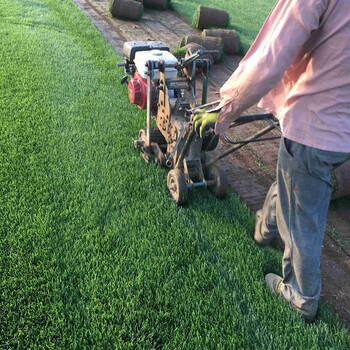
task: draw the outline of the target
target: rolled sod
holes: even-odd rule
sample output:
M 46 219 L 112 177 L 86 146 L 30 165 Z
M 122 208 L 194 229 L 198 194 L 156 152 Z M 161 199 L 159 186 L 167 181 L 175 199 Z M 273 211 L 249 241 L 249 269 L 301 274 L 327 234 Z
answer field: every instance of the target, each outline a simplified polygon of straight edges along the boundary
M 182 47 L 186 45 L 187 36 L 183 36 L 179 41 L 178 43 L 178 47 Z
M 208 7 L 203 6 L 199 5 L 194 15 L 193 19 L 192 26 L 199 29 L 203 29 L 215 27 L 216 28 L 226 28 L 228 24 L 228 20 L 229 16 L 226 11 Z
M 112 16 L 115 17 L 123 19 L 138 20 L 142 17 L 143 13 L 144 6 L 143 6 L 142 2 L 131 0 L 110 0 L 109 10 Z
M 222 59 L 223 55 L 223 46 L 222 39 L 218 37 L 210 37 L 194 36 L 190 35 L 192 36 L 186 36 L 180 40 L 180 47 L 182 47 L 188 44 L 189 43 L 194 43 L 198 44 L 202 46 L 207 50 L 216 50 L 219 52 L 217 53 L 211 54 L 213 58 L 215 63 L 219 62 Z
M 202 31 L 202 36 L 207 37 L 219 37 L 222 39 L 224 52 L 230 55 L 234 55 L 238 53 L 238 40 L 237 33 L 235 30 L 225 29 L 206 29 Z
M 335 199 L 350 195 L 350 161 L 347 161 L 342 165 L 334 170 L 332 174 L 332 178 L 334 187 L 334 190 L 332 194 L 332 200 Z
M 181 48 L 177 47 L 177 48 L 170 52 L 177 58 L 180 59 L 180 58 L 184 58 L 187 52 L 187 49 L 185 48 Z
M 180 48 L 180 50 L 186 50 L 184 51 L 188 54 L 186 55 L 191 55 L 195 53 L 199 50 L 205 50 L 205 48 L 199 44 L 192 42 Z M 213 64 L 214 62 L 213 56 L 210 54 L 205 54 L 200 57 L 200 58 L 207 59 Z
M 150 8 L 161 9 L 165 9 L 169 8 L 170 4 L 170 0 L 143 0 L 143 3 L 145 7 Z

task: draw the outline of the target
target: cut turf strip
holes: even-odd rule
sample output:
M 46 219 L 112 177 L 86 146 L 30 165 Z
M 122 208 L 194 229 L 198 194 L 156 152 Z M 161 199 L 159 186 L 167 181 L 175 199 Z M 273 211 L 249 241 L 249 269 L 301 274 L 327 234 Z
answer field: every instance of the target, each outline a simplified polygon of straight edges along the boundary
M 230 349 L 347 349 L 350 345 L 350 337 L 333 314 L 322 307 L 319 321 L 308 326 L 292 311 L 271 295 L 264 283 L 265 272 L 280 272 L 280 255 L 271 250 L 258 248 L 252 241 L 254 222 L 247 210 L 232 193 L 224 200 L 216 200 L 205 189 L 191 192 L 188 207 L 178 208 L 167 194 L 166 171 L 144 163 L 131 143 L 145 123 L 145 113 L 129 103 L 125 86 L 118 85 L 124 73 L 115 66 L 120 59 L 83 14 L 70 0 L 2 0 L 0 6 L 1 19 L 0 24 L 0 183 L 0 349 L 200 349 L 207 348 Z

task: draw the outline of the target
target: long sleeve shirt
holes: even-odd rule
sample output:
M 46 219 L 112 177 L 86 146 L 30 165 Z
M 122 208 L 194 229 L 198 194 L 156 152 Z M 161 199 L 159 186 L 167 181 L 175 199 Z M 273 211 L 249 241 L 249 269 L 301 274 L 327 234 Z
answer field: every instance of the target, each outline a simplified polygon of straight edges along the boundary
M 279 119 L 284 137 L 305 145 L 329 151 L 342 152 L 350 152 L 350 0 L 278 0 L 275 5 L 250 49 L 237 69 L 220 90 L 221 102 L 216 109 L 221 109 L 215 128 L 217 134 L 224 132 L 234 120 L 238 118 L 247 108 L 260 101 L 259 106 L 272 113 Z

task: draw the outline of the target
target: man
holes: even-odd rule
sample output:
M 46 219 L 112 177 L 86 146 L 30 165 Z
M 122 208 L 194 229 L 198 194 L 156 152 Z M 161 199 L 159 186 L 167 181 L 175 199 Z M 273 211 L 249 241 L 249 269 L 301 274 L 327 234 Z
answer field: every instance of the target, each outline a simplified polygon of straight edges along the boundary
M 282 269 L 283 277 L 270 273 L 264 277 L 272 293 L 281 297 L 307 321 L 312 322 L 316 315 L 321 289 L 320 259 L 329 203 L 332 190 L 331 171 L 350 158 L 350 1 L 338 0 L 278 0 L 255 41 L 235 72 L 221 89 L 221 104 L 210 113 L 198 113 L 194 119 L 195 129 L 202 135 L 206 127 L 215 125 L 216 134 L 223 133 L 242 112 L 260 100 L 260 106 L 278 117 L 282 130 L 282 136 L 279 150 L 276 182 L 269 191 L 262 210 L 258 211 L 254 240 L 261 246 L 267 245 L 279 233 L 285 245 Z

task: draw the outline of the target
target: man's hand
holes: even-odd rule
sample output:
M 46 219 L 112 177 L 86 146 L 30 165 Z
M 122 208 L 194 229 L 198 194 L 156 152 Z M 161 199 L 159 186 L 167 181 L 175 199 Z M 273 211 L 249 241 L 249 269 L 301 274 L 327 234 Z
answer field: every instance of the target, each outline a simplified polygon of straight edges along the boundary
M 219 112 L 219 111 L 212 112 L 208 112 L 204 109 L 200 109 L 194 112 L 195 116 L 193 120 L 195 132 L 202 138 L 203 138 L 204 134 L 205 131 L 211 127 L 215 127 L 214 126 L 218 118 Z

